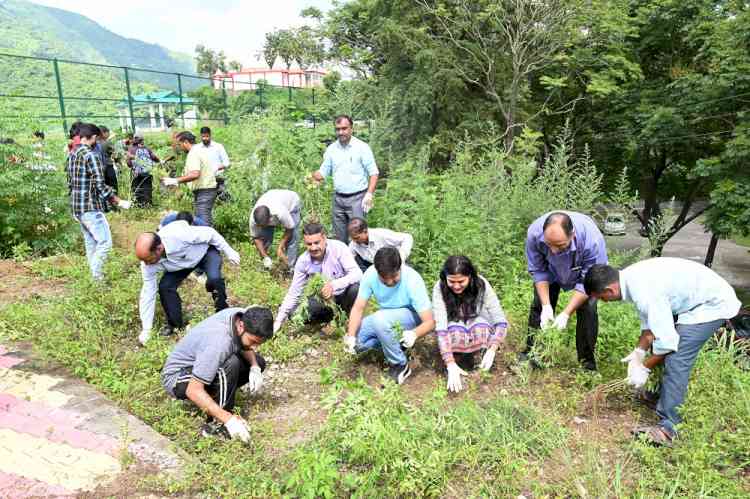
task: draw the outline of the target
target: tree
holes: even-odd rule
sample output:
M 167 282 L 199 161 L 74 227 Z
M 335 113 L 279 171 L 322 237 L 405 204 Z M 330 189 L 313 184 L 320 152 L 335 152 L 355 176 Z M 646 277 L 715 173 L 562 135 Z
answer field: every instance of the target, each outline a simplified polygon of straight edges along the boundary
M 239 61 L 233 60 L 228 63 L 228 68 L 233 71 L 241 71 L 242 69 L 242 65 Z
M 468 84 L 479 88 L 499 110 L 504 121 L 505 151 L 511 151 L 515 135 L 525 124 L 525 120 L 520 115 L 520 107 L 530 80 L 535 74 L 551 64 L 556 56 L 561 53 L 566 41 L 570 21 L 573 17 L 573 10 L 568 2 L 561 0 L 449 0 L 438 2 L 418 1 L 426 15 L 436 19 L 437 29 L 432 30 L 433 37 L 447 50 L 454 52 L 456 56 L 448 59 L 459 76 Z
M 226 57 L 223 51 L 216 51 L 207 48 L 202 45 L 197 45 L 195 51 L 196 69 L 198 73 L 211 77 L 218 71 L 223 72 L 227 72 Z

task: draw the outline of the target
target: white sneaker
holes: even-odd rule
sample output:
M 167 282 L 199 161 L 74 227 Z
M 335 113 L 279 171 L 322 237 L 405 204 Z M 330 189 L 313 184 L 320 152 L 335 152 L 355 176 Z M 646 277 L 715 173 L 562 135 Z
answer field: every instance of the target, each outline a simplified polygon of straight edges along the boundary
M 142 331 L 139 336 L 138 340 L 141 345 L 145 346 L 147 342 L 150 338 L 150 331 Z

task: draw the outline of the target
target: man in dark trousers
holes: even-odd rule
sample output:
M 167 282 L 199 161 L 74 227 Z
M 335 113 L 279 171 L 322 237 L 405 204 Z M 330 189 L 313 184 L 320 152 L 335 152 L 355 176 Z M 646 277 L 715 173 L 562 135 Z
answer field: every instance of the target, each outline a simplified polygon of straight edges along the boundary
M 241 257 L 214 228 L 190 225 L 185 220 L 177 220 L 166 225 L 157 232 L 147 232 L 140 235 L 135 242 L 135 253 L 141 264 L 143 279 L 139 306 L 142 328 L 139 340 L 143 345 L 148 341 L 153 323 L 155 299 L 157 290 L 167 318 L 167 324 L 160 333 L 166 336 L 183 327 L 182 304 L 177 288 L 197 267 L 206 273 L 206 290 L 212 294 L 216 312 L 227 308 L 225 283 L 221 273 L 222 259 L 220 252 L 227 256 L 231 263 L 239 265 Z M 163 275 L 157 286 L 157 274 L 163 271 Z
M 202 436 L 217 435 L 241 440 L 247 444 L 250 440 L 250 428 L 246 421 L 238 415 L 232 413 L 235 403 L 236 389 L 248 383 L 251 395 L 261 390 L 266 362 L 254 349 L 273 336 L 273 318 L 270 309 L 256 306 L 246 308 L 229 308 L 219 312 L 201 322 L 189 331 L 177 344 L 169 356 L 162 371 L 162 385 L 169 395 L 180 400 L 189 400 L 207 414 L 207 420 L 201 428 Z

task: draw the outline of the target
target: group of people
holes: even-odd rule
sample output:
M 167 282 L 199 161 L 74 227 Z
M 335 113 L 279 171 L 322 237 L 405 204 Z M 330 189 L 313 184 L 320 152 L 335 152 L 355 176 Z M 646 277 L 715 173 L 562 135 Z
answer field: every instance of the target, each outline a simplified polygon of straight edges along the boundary
M 415 244 L 412 235 L 368 226 L 367 215 L 372 208 L 379 172 L 369 145 L 352 136 L 352 119 L 341 115 L 334 120 L 337 141 L 328 146 L 321 167 L 310 176 L 316 184 L 332 176 L 335 193 L 332 202 L 335 239 L 329 239 L 321 223 L 304 223 L 301 197 L 291 190 L 275 189 L 263 194 L 249 212 L 249 233 L 267 270 L 273 266 L 271 247 L 277 227 L 283 230 L 274 255 L 293 270 L 292 282 L 274 318 L 268 307 L 230 308 L 221 271 L 223 256 L 239 266 L 240 256 L 211 225 L 211 215 L 202 208 L 213 203 L 214 195 L 195 194 L 196 214 L 180 213 L 163 220 L 158 231 L 140 234 L 134 250 L 142 265 L 143 285 L 140 296 L 141 344 L 149 340 L 154 320 L 155 299 L 158 294 L 167 319 L 161 334 L 170 335 L 185 326 L 177 286 L 195 271 L 205 274 L 205 288 L 213 297 L 216 314 L 196 325 L 178 342 L 166 362 L 161 378 L 165 389 L 172 397 L 190 400 L 209 415 L 202 431 L 247 440 L 250 435 L 248 424 L 232 412 L 237 388 L 247 383 L 252 394 L 261 389 L 266 364 L 256 349 L 279 332 L 299 307 L 307 283 L 319 273 L 325 282 L 318 293 L 307 297 L 304 322 L 323 325 L 342 312 L 348 321 L 341 347 L 352 355 L 380 349 L 389 365 L 388 376 L 400 385 L 412 374 L 409 355 L 417 342 L 434 332 L 447 375 L 447 390 L 457 392 L 463 389 L 463 376 L 473 369 L 491 370 L 509 327 L 497 291 L 466 255 L 447 257 L 429 295 L 423 277 L 407 263 Z M 659 423 L 634 430 L 658 444 L 668 445 L 675 438 L 690 374 L 700 349 L 724 321 L 736 315 L 741 307 L 730 285 L 711 270 L 693 262 L 674 258 L 657 258 L 641 261 L 619 272 L 609 265 L 605 240 L 594 221 L 583 213 L 557 211 L 541 215 L 528 227 L 525 249 L 534 295 L 529 311 L 527 339 L 518 360 L 533 363 L 534 340 L 545 327 L 565 330 L 571 317 L 576 314 L 576 350 L 583 369 L 596 370 L 596 345 L 598 334 L 598 301 L 626 300 L 634 304 L 641 318 L 641 333 L 633 352 L 625 358 L 628 384 L 642 391 L 653 367 L 663 362 L 664 372 L 659 393 L 643 393 L 642 398 L 655 404 Z M 200 188 L 213 188 L 211 183 L 200 183 L 201 174 L 212 171 L 203 154 L 190 158 L 196 140 L 188 131 L 177 135 L 188 154 L 186 175 L 168 180 L 167 184 L 199 181 Z M 90 129 L 81 134 L 82 147 L 71 165 L 93 165 Z M 121 203 L 105 185 L 99 192 L 109 203 Z M 566 307 L 555 312 L 562 291 L 571 292 Z M 369 301 L 377 303 L 377 311 L 364 316 Z M 74 213 L 85 215 L 90 207 L 74 207 Z M 298 240 L 302 239 L 306 251 L 298 256 Z

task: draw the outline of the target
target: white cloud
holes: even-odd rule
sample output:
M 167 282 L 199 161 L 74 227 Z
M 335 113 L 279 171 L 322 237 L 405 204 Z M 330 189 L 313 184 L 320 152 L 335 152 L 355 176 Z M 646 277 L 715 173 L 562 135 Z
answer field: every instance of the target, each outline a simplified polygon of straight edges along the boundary
M 178 2 L 162 0 L 129 0 L 125 2 L 104 0 L 96 2 L 77 0 L 34 0 L 35 3 L 72 11 L 86 16 L 119 35 L 161 45 L 167 48 L 193 55 L 195 45 L 201 44 L 213 49 L 224 50 L 230 60 L 238 60 L 248 67 L 260 64 L 254 57 L 262 47 L 266 33 L 274 29 L 298 25 L 302 22 L 299 14 L 305 7 L 314 6 L 324 11 L 331 7 L 331 0 L 275 0 L 268 2 L 233 0 L 215 0 L 211 2 L 196 0 L 182 0 Z

